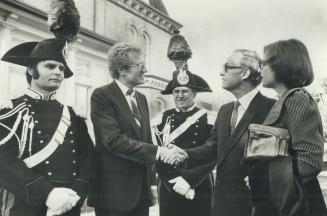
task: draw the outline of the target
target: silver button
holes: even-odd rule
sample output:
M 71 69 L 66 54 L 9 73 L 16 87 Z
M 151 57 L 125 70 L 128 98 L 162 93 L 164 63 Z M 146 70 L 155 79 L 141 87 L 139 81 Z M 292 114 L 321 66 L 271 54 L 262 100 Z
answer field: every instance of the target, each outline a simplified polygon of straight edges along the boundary
M 195 142 L 197 141 L 193 141 L 193 144 L 197 143 Z
M 71 140 L 70 143 L 74 143 L 74 140 Z
M 48 172 L 48 176 L 51 176 L 52 174 L 52 172 Z
M 73 134 L 73 131 L 71 131 L 68 133 Z
M 40 129 L 39 131 L 37 131 L 38 134 L 42 134 L 41 133 Z
M 33 115 L 36 113 L 33 111 L 30 113 Z
M 75 153 L 77 151 L 74 149 L 73 148 L 72 153 Z
M 40 143 L 43 144 L 45 142 L 42 140 L 40 140 Z
M 24 101 L 27 101 L 29 99 L 25 98 L 24 97 Z
M 76 172 L 75 173 L 74 171 L 73 176 L 76 176 Z
M 50 162 L 49 161 L 45 161 L 45 164 L 49 164 Z
M 38 124 L 39 123 L 38 120 L 33 121 L 36 123 L 34 124 Z
M 196 128 L 198 128 L 198 125 L 195 125 Z
M 31 107 L 30 103 L 28 106 L 29 107 Z
M 193 134 L 196 136 L 199 134 L 195 133 Z
M 172 128 L 174 128 L 174 125 L 172 125 Z
M 76 162 L 77 161 L 73 160 L 73 164 L 76 164 Z

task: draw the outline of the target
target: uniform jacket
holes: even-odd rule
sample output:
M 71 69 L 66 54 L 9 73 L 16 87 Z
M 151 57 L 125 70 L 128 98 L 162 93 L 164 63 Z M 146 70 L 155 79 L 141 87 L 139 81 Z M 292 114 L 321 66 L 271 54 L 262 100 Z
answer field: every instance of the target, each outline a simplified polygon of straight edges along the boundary
M 240 216 L 249 215 L 251 210 L 249 190 L 245 184 L 244 179 L 248 174 L 248 168 L 242 161 L 244 150 L 248 135 L 247 130 L 249 123 L 262 123 L 271 107 L 273 103 L 273 100 L 265 97 L 260 93 L 256 94 L 234 131 L 234 133 L 230 136 L 230 125 L 233 108 L 233 103 L 229 103 L 222 106 L 218 113 L 216 121 L 209 138 L 204 145 L 188 150 L 189 157 L 202 160 L 207 159 L 215 160 L 217 163 L 217 174 L 214 192 L 214 197 L 212 215 Z
M 323 133 L 321 117 L 315 102 L 307 92 L 301 88 L 295 91 L 290 89 L 290 93 L 286 93 L 287 97 L 284 101 L 280 100 L 276 102 L 276 106 L 281 103 L 280 117 L 276 121 L 269 125 L 276 127 L 287 129 L 291 138 L 289 149 L 289 153 L 293 159 L 292 163 L 288 162 L 287 159 L 277 159 L 253 168 L 251 172 L 255 173 L 252 185 L 254 192 L 254 198 L 259 197 L 260 200 L 267 199 L 276 201 L 278 204 L 267 203 L 263 206 L 255 198 L 254 201 L 257 211 L 257 215 L 268 215 L 265 211 L 271 205 L 277 206 L 271 212 L 276 210 L 276 215 L 327 215 L 326 206 L 324 202 L 322 194 L 317 177 L 322 168 L 323 146 Z M 281 177 L 276 170 L 286 169 L 290 167 L 288 172 L 293 176 L 285 179 L 289 181 L 280 181 Z M 292 179 L 296 179 L 300 186 L 297 193 L 286 193 L 286 188 L 291 188 L 295 186 Z M 274 183 L 273 178 L 278 178 L 281 183 L 290 187 L 281 186 L 283 189 L 281 193 L 276 193 L 280 190 Z M 307 204 L 307 209 L 297 208 L 297 206 L 303 207 Z M 302 198 L 294 196 L 298 194 L 303 194 Z M 266 180 L 267 176 L 269 176 L 270 181 Z M 256 186 L 263 187 L 259 190 Z M 300 201 L 303 205 L 297 205 Z M 279 176 L 274 177 L 272 173 Z M 268 187 L 274 189 L 266 189 Z
M 56 100 L 40 100 L 41 96 L 32 90 L 28 90 L 27 94 L 11 101 L 15 107 L 20 104 L 24 104 L 32 117 L 35 125 L 32 136 L 31 149 L 29 146 L 30 133 L 29 131 L 28 138 L 22 157 L 18 159 L 19 146 L 17 140 L 21 138 L 22 126 L 22 121 L 19 125 L 17 131 L 17 139 L 14 137 L 4 144 L 0 146 L 0 167 L 1 173 L 0 177 L 2 208 L 0 215 L 4 215 L 8 216 L 15 215 L 45 215 L 47 209 L 45 205 L 46 200 L 49 193 L 54 187 L 66 187 L 71 188 L 77 192 L 81 198 L 79 208 L 86 197 L 88 184 L 91 174 L 91 166 L 94 149 L 92 141 L 88 133 L 84 119 L 76 115 L 73 109 L 69 108 L 71 124 L 66 133 L 63 144 L 58 147 L 55 152 L 44 161 L 32 168 L 28 168 L 22 160 L 30 156 L 29 148 L 31 151 L 31 155 L 33 155 L 45 147 L 49 142 L 57 128 L 63 109 L 63 105 Z M 10 128 L 13 126 L 17 115 L 8 118 L 0 120 L 0 122 Z M 8 134 L 8 129 L 0 126 L 0 140 Z M 0 116 L 8 112 L 8 109 L 1 110 Z M 73 209 L 78 216 L 79 210 Z
M 188 215 L 188 216 L 197 215 L 209 216 L 210 214 L 211 199 L 213 188 L 212 175 L 206 175 L 206 179 L 197 172 L 195 172 L 191 169 L 195 168 L 199 169 L 199 164 L 204 170 L 213 169 L 215 164 L 209 162 L 204 164 L 203 161 L 195 160 L 191 158 L 176 168 L 162 162 L 156 162 L 156 166 L 159 177 L 161 181 L 159 197 L 160 203 L 160 215 L 164 216 L 167 215 L 177 216 Z M 181 148 L 186 149 L 192 148 L 201 145 L 208 139 L 212 126 L 208 122 L 208 115 L 204 114 L 183 133 L 172 142 L 174 144 Z M 162 121 L 157 127 L 159 131 L 162 131 L 166 123 L 167 118 L 169 118 L 171 127 L 170 134 L 175 130 L 191 116 L 201 109 L 194 106 L 190 111 L 183 112 L 176 108 L 165 111 L 162 116 Z M 168 182 L 168 181 L 181 175 L 195 190 L 195 196 L 194 200 L 187 200 L 175 192 L 172 187 L 174 185 Z
M 136 91 L 135 94 L 141 118 L 141 128 L 136 124 L 131 110 L 124 95 L 115 81 L 97 89 L 93 93 L 91 99 L 91 117 L 94 127 L 96 142 L 96 151 L 95 174 L 92 179 L 92 185 L 89 198 L 89 205 L 98 208 L 120 211 L 128 211 L 133 209 L 139 203 L 142 194 L 141 191 L 145 183 L 148 191 L 150 191 L 149 181 L 150 177 L 150 162 L 154 162 L 156 158 L 157 146 L 152 145 L 149 118 L 149 112 L 147 102 L 145 96 Z

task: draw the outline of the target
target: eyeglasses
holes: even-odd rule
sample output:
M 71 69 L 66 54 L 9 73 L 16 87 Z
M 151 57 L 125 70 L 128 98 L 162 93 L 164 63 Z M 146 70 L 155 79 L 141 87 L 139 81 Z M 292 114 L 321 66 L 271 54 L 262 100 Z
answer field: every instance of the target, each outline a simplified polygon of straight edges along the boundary
M 138 70 L 143 71 L 147 71 L 147 69 L 145 65 L 145 62 L 142 62 L 134 64 L 130 65 L 126 65 L 129 67 L 138 67 Z
M 236 66 L 228 65 L 227 63 L 223 65 L 223 68 L 225 72 L 229 72 L 227 71 L 235 69 L 241 69 L 245 67 L 240 66 Z

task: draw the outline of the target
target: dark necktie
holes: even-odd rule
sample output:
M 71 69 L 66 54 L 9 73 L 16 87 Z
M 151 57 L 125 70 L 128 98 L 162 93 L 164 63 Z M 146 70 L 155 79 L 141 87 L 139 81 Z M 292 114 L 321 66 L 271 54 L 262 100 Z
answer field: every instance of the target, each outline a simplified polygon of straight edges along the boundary
M 233 108 L 231 120 L 230 125 L 230 134 L 232 135 L 236 127 L 236 125 L 238 114 L 238 108 L 240 104 L 241 103 L 237 100 L 235 101 L 234 102 L 234 108 Z
M 141 117 L 137 106 L 135 98 L 133 98 L 132 92 L 133 94 L 133 89 L 128 89 L 127 94 L 130 98 L 131 105 L 131 109 L 133 114 L 133 116 L 138 126 L 141 126 L 140 121 L 141 121 Z

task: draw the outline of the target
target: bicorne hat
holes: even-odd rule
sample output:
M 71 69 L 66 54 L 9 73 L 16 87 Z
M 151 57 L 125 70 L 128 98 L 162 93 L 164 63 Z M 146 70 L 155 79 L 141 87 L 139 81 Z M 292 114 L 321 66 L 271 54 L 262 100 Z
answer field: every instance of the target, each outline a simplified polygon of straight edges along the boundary
M 73 74 L 68 66 L 66 61 L 68 49 L 66 41 L 62 39 L 57 39 L 53 38 L 51 39 L 47 39 L 40 42 L 28 42 L 15 46 L 5 53 L 1 60 L 12 63 L 28 67 L 33 65 L 41 61 L 50 60 L 61 62 L 65 67 L 64 73 L 64 77 L 67 78 L 71 77 Z
M 187 70 L 181 71 L 178 70 L 173 73 L 173 79 L 167 84 L 166 89 L 161 92 L 163 95 L 172 94 L 174 89 L 177 87 L 188 87 L 199 92 L 212 92 L 211 88 L 205 80 L 199 76 L 191 73 L 191 72 Z

